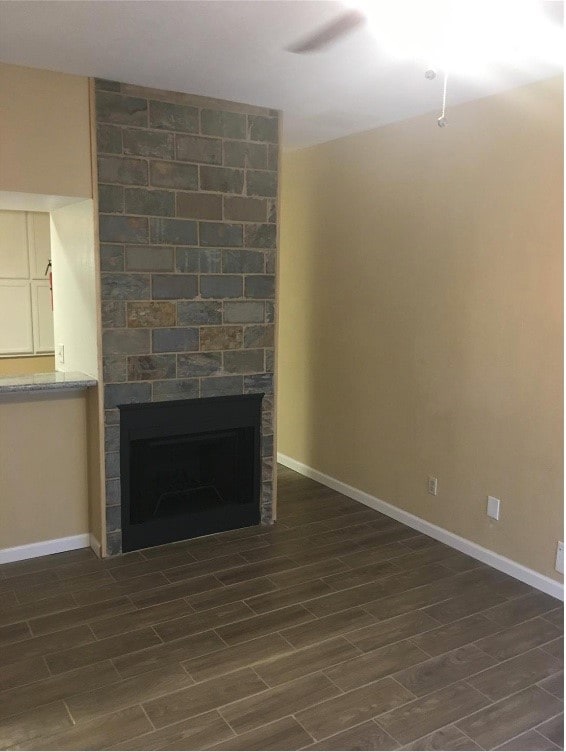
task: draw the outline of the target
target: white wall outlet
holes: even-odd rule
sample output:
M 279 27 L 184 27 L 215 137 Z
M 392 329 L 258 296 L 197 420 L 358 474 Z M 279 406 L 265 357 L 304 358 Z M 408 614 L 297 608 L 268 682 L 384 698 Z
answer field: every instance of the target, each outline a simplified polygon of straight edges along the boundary
M 438 479 L 429 475 L 427 483 L 427 492 L 432 495 L 437 496 L 438 490 Z
M 564 574 L 564 542 L 558 542 L 557 546 L 555 566 L 556 571 L 560 573 Z
M 488 496 L 487 501 L 487 512 L 486 510 L 487 516 L 499 521 L 500 511 L 500 500 L 492 496 Z
M 63 365 L 65 361 L 64 345 L 62 344 L 58 344 L 56 350 L 57 365 Z

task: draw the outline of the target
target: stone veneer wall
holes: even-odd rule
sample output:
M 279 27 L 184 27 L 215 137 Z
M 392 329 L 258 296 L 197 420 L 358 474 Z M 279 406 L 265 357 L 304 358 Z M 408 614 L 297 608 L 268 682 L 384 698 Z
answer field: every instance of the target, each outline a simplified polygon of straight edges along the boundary
M 278 112 L 249 106 L 98 80 L 96 84 L 96 106 L 101 285 L 103 373 L 105 404 L 105 448 L 107 543 L 109 555 L 121 551 L 119 436 L 118 404 L 263 392 L 262 479 L 262 522 L 271 522 L 274 487 L 273 394 L 278 165 Z

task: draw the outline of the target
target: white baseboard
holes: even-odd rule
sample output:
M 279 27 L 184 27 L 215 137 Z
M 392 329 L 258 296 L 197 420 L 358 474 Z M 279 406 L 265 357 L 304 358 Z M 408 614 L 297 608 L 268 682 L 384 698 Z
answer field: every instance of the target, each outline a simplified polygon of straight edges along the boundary
M 89 547 L 90 543 L 89 538 L 89 533 L 44 541 L 10 548 L 0 549 L 0 564 L 8 563 L 77 549 Z
M 468 555 L 560 600 L 564 601 L 564 585 L 561 583 L 462 537 L 382 500 L 344 483 L 279 452 L 277 458 L 279 463 L 338 492 L 386 515 L 455 549 Z
M 101 544 L 95 536 L 91 532 L 89 535 L 89 546 L 100 559 L 101 557 Z

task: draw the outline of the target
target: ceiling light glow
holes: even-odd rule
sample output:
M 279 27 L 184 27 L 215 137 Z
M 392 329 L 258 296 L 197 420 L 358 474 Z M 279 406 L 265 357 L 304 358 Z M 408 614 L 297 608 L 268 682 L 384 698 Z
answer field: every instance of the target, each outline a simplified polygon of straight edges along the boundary
M 528 65 L 530 60 L 555 64 L 562 64 L 563 35 L 562 27 L 542 11 L 541 3 L 529 0 L 360 0 L 354 4 L 363 10 L 368 18 L 369 25 L 383 50 L 394 58 L 412 60 L 426 66 L 448 70 L 452 73 L 475 74 L 495 65 Z

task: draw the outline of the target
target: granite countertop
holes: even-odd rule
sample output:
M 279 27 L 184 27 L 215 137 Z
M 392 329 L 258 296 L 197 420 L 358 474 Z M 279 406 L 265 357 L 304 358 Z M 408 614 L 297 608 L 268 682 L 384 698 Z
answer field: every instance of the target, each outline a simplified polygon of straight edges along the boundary
M 0 377 L 0 395 L 3 394 L 20 392 L 42 392 L 85 389 L 97 385 L 97 380 L 85 374 L 78 372 L 50 372 L 16 376 Z

